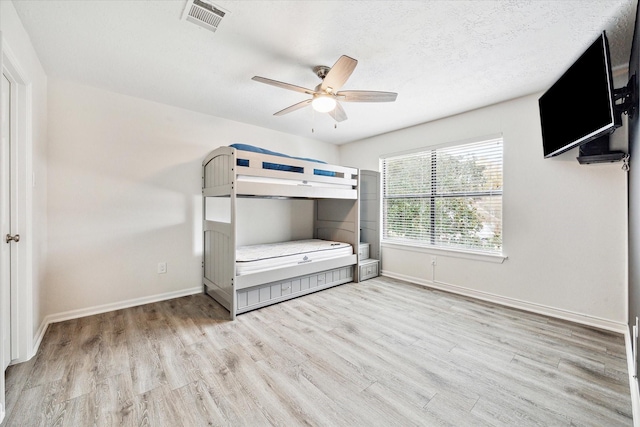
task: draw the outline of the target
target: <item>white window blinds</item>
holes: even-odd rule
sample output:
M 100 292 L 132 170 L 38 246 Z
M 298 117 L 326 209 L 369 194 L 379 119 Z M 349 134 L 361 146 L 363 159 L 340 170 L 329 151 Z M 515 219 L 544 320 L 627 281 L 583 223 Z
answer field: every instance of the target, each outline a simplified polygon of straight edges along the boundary
M 382 159 L 383 183 L 383 240 L 391 242 L 493 253 L 502 253 L 502 201 L 503 171 L 502 138 L 433 149 Z

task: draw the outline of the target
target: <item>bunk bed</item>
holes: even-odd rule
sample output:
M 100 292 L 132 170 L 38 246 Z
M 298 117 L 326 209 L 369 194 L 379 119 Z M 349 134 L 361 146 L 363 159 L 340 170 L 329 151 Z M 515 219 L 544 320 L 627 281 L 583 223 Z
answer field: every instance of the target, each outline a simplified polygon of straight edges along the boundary
M 238 314 L 337 285 L 358 280 L 359 209 L 358 194 L 358 169 L 332 165 L 312 159 L 294 157 L 243 144 L 215 148 L 203 161 L 203 290 L 228 310 L 232 320 Z M 314 201 L 313 235 L 307 239 L 290 242 L 260 242 L 245 246 L 237 246 L 237 241 L 239 198 L 305 199 Z M 213 199 L 226 201 L 221 213 L 218 204 L 210 203 Z

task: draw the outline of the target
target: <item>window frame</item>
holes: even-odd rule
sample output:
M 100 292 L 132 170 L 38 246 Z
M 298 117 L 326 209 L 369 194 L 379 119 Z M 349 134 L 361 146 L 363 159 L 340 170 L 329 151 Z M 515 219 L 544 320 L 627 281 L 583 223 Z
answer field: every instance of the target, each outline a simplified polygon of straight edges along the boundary
M 502 133 L 488 135 L 476 138 L 431 145 L 400 152 L 390 153 L 380 156 L 379 163 L 379 169 L 381 173 L 380 203 L 381 213 L 381 243 L 383 247 L 392 248 L 402 248 L 432 254 L 441 254 L 454 257 L 480 260 L 501 263 L 507 258 L 504 252 L 504 241 L 502 241 L 500 249 L 495 251 L 472 248 L 443 246 L 435 244 L 435 236 L 433 232 L 438 226 L 436 222 L 434 209 L 430 211 L 430 222 L 431 232 L 429 236 L 430 240 L 392 239 L 386 238 L 387 214 L 385 207 L 386 201 L 393 198 L 385 197 L 385 172 L 384 163 L 389 159 L 397 157 L 409 156 L 413 154 L 428 153 L 452 147 L 484 142 L 499 141 L 502 145 L 502 186 L 500 190 L 493 190 L 465 192 L 463 196 L 500 196 L 502 204 L 504 193 L 504 139 Z M 433 206 L 437 198 L 457 197 L 457 194 L 440 194 L 432 192 L 424 199 L 429 199 L 429 203 Z M 434 161 L 431 170 L 432 179 L 430 183 L 431 189 L 437 187 L 435 165 L 437 156 L 431 156 Z M 504 226 L 504 219 L 501 213 L 500 224 L 502 230 Z M 500 209 L 504 212 L 504 204 Z

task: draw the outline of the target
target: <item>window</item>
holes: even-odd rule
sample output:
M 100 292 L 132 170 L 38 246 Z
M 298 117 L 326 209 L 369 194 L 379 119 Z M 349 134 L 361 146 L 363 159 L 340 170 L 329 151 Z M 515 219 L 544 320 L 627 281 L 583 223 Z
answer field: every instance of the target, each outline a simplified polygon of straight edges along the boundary
M 502 214 L 503 162 L 502 137 L 489 140 L 427 149 L 417 152 L 389 157 L 381 159 L 383 179 L 383 241 L 387 242 L 497 254 L 502 252 Z

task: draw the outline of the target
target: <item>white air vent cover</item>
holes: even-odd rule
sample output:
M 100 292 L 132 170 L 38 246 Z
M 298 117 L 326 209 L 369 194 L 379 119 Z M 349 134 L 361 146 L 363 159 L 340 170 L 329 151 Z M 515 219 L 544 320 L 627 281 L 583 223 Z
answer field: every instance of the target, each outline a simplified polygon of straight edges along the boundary
M 215 32 L 221 21 L 228 12 L 217 6 L 202 0 L 188 0 L 183 14 L 182 19 L 196 24 L 211 31 Z

